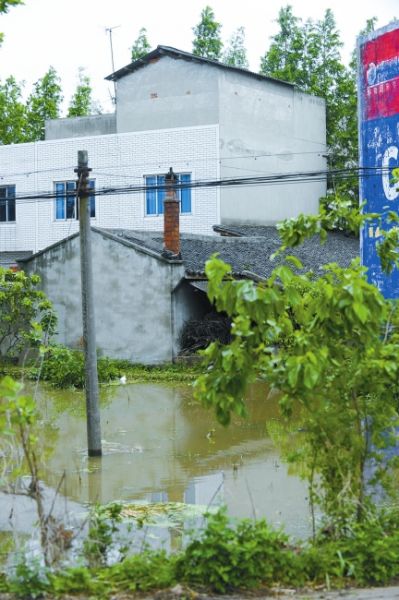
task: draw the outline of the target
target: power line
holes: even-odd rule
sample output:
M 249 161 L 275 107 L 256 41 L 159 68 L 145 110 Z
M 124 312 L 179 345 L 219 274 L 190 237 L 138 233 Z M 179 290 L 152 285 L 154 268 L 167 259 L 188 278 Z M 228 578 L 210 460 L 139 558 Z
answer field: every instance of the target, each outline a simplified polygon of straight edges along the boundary
M 178 162 L 190 164 L 195 163 L 202 163 L 213 162 L 216 160 L 222 161 L 249 159 L 247 160 L 256 160 L 259 158 L 264 158 L 283 157 L 309 155 L 313 154 L 323 156 L 328 149 L 323 150 L 311 151 L 270 153 L 252 154 L 247 154 L 231 156 L 220 156 L 218 159 L 214 158 L 194 158 L 187 160 L 178 161 Z M 22 171 L 11 173 L 7 173 L 7 177 L 26 176 L 60 171 L 73 170 L 75 167 L 71 165 L 46 169 Z M 151 167 L 160 164 L 160 161 L 155 161 L 151 162 L 145 161 L 147 162 L 134 163 L 135 168 L 140 167 Z M 102 165 L 100 169 L 132 168 L 132 163 L 122 165 Z M 121 177 L 129 177 L 131 176 L 124 175 Z M 4 178 L 4 176 L 0 175 L 0 179 Z M 110 175 L 114 177 L 118 175 Z M 100 173 L 100 171 L 95 172 Z
M 176 183 L 176 189 L 222 188 L 223 187 L 273 185 L 318 182 L 325 181 L 327 177 L 332 177 L 336 181 L 348 179 L 352 178 L 356 175 L 364 178 L 380 176 L 383 172 L 390 173 L 392 169 L 380 167 L 358 167 L 347 169 L 325 170 L 306 172 L 282 173 L 251 177 L 228 178 L 211 180 L 203 180 L 197 179 L 190 182 L 180 183 Z M 98 197 L 110 195 L 122 195 L 140 193 L 150 191 L 163 191 L 167 188 L 164 184 L 152 185 L 146 185 L 144 182 L 139 184 L 119 187 L 106 187 L 92 190 L 90 194 L 92 196 Z M 13 196 L 18 201 L 45 201 L 76 194 L 76 192 L 69 194 L 65 193 L 61 194 L 54 191 L 48 191 L 39 193 Z M 8 199 L 2 199 L 0 202 L 5 203 Z
M 57 167 L 49 169 L 37 170 L 32 170 L 21 172 L 9 173 L 8 172 L 6 176 L 4 175 L 0 175 L 0 180 L 5 178 L 4 177 L 10 178 L 8 177 L 24 176 L 22 175 L 29 176 L 38 174 L 47 173 L 61 171 L 68 170 L 72 172 L 76 165 L 72 165 L 74 166 Z M 0 144 L 0 148 L 2 147 Z

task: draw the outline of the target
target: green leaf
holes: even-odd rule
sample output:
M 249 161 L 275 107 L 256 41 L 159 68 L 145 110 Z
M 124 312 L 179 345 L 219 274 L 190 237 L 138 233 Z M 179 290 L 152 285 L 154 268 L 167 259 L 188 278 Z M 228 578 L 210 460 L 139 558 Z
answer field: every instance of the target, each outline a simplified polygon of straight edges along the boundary
M 352 306 L 353 310 L 359 319 L 362 323 L 366 323 L 367 320 L 370 314 L 368 309 L 365 305 L 358 302 L 354 302 Z
M 317 368 L 314 364 L 307 363 L 304 367 L 303 378 L 305 387 L 309 389 L 312 389 L 318 383 L 319 377 L 319 371 Z
M 303 264 L 302 263 L 297 257 L 292 255 L 289 255 L 285 257 L 285 260 L 292 263 L 297 269 L 301 269 L 303 268 Z

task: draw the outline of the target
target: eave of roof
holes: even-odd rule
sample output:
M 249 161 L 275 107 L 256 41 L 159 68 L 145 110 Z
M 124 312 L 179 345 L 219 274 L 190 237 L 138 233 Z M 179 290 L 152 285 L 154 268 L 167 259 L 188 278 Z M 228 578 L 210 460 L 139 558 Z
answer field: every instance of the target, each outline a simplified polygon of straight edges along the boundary
M 8 251 L 0 252 L 0 266 L 5 267 L 3 266 L 15 265 L 21 260 L 31 256 L 34 252 L 26 250 L 28 251 Z
M 277 83 L 294 88 L 295 84 L 267 76 L 238 67 L 228 65 L 215 60 L 197 56 L 193 54 L 168 46 L 158 45 L 157 48 L 147 54 L 143 57 L 116 71 L 104 78 L 107 80 L 116 81 L 129 74 L 145 66 L 155 59 L 164 56 L 171 56 L 171 57 L 204 64 L 208 64 L 221 69 L 239 73 L 243 75 L 251 77 L 261 81 Z
M 151 256 L 159 261 L 171 264 L 183 264 L 181 259 L 166 256 L 161 252 L 161 248 L 157 251 L 139 240 L 133 239 L 128 239 L 122 235 L 117 233 L 118 230 L 110 230 L 99 228 L 92 226 L 91 230 L 95 233 L 140 252 Z M 48 246 L 29 256 L 19 259 L 18 262 L 27 263 L 48 252 L 58 247 L 79 236 L 79 232 L 76 232 Z

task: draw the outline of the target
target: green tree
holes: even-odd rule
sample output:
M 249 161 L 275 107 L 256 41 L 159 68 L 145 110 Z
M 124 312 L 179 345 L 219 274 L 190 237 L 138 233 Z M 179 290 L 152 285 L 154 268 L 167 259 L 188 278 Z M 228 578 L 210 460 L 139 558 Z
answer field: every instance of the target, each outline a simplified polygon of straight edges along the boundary
M 92 114 L 92 89 L 90 83 L 90 78 L 84 73 L 84 69 L 80 67 L 78 77 L 78 84 L 75 92 L 71 99 L 67 115 L 69 117 L 74 117 L 87 116 Z
M 0 0 L 0 13 L 7 13 L 10 6 L 15 6 L 20 4 L 24 4 L 22 0 Z
M 9 9 L 9 7 L 14 6 L 16 6 L 20 4 L 24 4 L 22 0 L 0 0 L 0 14 L 7 13 Z M 0 31 L 0 46 L 4 38 L 3 34 Z
M 46 343 L 54 332 L 56 324 L 56 318 L 50 302 L 44 293 L 37 288 L 41 279 L 36 275 L 28 276 L 22 270 L 15 273 L 9 270 L 0 268 L 0 357 L 13 359 L 18 357 L 23 351 L 31 347 L 37 347 L 42 343 Z
M 248 62 L 245 45 L 245 31 L 244 27 L 239 27 L 233 34 L 229 40 L 229 44 L 223 54 L 222 61 L 228 65 L 247 69 L 249 65 Z
M 0 123 L 0 144 L 20 143 L 26 141 L 27 129 L 27 121 L 26 106 L 22 99 L 22 85 L 16 81 L 14 77 L 11 76 L 6 79 L 4 83 L 0 83 L 0 112 L 1 116 Z
M 330 168 L 356 168 L 358 164 L 358 130 L 357 107 L 357 49 L 354 48 L 349 66 L 336 80 L 336 96 L 329 99 L 328 123 L 329 161 Z M 326 206 L 332 208 L 343 202 L 351 204 L 354 208 L 358 207 L 359 190 L 357 172 L 352 175 L 337 182 L 331 176 L 329 182 L 329 188 L 323 202 Z M 378 18 L 374 17 L 366 21 L 366 25 L 358 34 L 365 35 L 373 30 Z
M 34 88 L 27 101 L 28 129 L 28 141 L 44 140 L 45 136 L 45 120 L 59 118 L 61 103 L 63 99 L 60 79 L 55 69 L 50 66 L 46 74 L 34 84 Z
M 272 42 L 268 50 L 261 59 L 261 65 L 260 72 L 267 76 L 298 84 L 297 85 L 302 88 L 307 87 L 307 75 L 303 68 L 303 62 L 305 58 L 306 48 L 306 39 L 305 32 L 301 24 L 301 20 L 294 15 L 292 6 L 288 5 L 285 7 L 280 8 L 277 20 L 280 29 L 278 33 L 272 37 Z
M 225 312 L 232 320 L 232 340 L 230 344 L 213 343 L 204 351 L 205 373 L 195 382 L 196 394 L 208 406 L 214 407 L 219 421 L 228 425 L 232 412 L 242 416 L 246 414 L 245 395 L 248 384 L 260 378 L 282 394 L 280 405 L 283 417 L 289 419 L 295 405 L 299 407 L 302 423 L 301 446 L 292 450 L 290 460 L 304 463 L 312 506 L 318 502 L 330 522 L 331 531 L 340 534 L 354 520 L 361 522 L 366 518 L 368 509 L 373 507 L 370 484 L 377 483 L 392 492 L 391 464 L 384 452 L 386 447 L 396 442 L 395 427 L 398 423 L 399 368 L 396 357 L 399 350 L 399 307 L 384 299 L 376 287 L 366 282 L 365 271 L 356 261 L 346 270 L 335 264 L 325 265 L 321 276 L 316 279 L 313 273 L 300 273 L 301 265 L 296 258 L 286 256 L 286 262 L 276 267 L 270 278 L 259 284 L 249 281 L 236 281 L 232 279 L 230 267 L 215 257 L 205 265 L 209 281 L 208 294 L 218 311 Z M 317 232 L 325 234 L 331 216 L 325 214 L 323 218 L 301 216 L 282 225 L 281 232 L 285 247 L 295 245 Z M 387 258 L 398 259 L 397 240 L 384 250 Z
M 216 21 L 214 12 L 210 6 L 206 6 L 201 13 L 201 19 L 197 26 L 193 28 L 194 35 L 193 46 L 193 54 L 195 55 L 214 60 L 220 60 L 221 58 L 223 44 L 221 38 L 221 24 Z
M 342 43 L 332 10 L 328 9 L 321 20 L 315 21 L 309 19 L 304 23 L 294 16 L 291 5 L 281 9 L 277 20 L 280 30 L 273 38 L 269 49 L 261 60 L 261 72 L 266 75 L 285 80 L 296 84 L 300 90 L 324 98 L 326 102 L 327 140 L 328 163 L 331 170 L 356 167 L 358 162 L 357 131 L 357 109 L 356 78 L 352 70 L 344 66 L 341 59 Z M 328 181 L 328 195 L 323 201 L 327 208 L 331 208 L 338 203 L 350 201 L 354 206 L 358 204 L 358 184 L 356 175 L 337 182 L 331 174 Z
M 131 48 L 131 58 L 132 62 L 137 60 L 141 58 L 147 54 L 151 50 L 151 46 L 148 40 L 147 36 L 147 32 L 146 28 L 141 28 L 138 36 L 134 42 Z
M 322 19 L 315 22 L 309 19 L 304 23 L 294 16 L 291 5 L 281 9 L 277 21 L 281 29 L 272 39 L 272 45 L 261 60 L 261 72 L 266 75 L 294 83 L 303 91 L 326 99 L 327 123 L 327 143 L 331 157 L 331 167 L 342 166 L 349 154 L 348 145 L 341 140 L 341 134 L 345 128 L 349 116 L 356 121 L 356 115 L 348 112 L 348 105 L 357 95 L 349 72 L 342 63 L 340 52 L 342 44 L 332 11 L 328 9 Z

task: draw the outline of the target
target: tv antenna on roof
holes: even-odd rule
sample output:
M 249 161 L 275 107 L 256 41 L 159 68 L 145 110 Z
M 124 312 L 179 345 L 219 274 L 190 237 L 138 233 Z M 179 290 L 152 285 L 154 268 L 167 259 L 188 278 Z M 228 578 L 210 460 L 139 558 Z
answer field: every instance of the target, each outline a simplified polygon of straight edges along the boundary
M 112 70 L 113 74 L 115 72 L 114 59 L 113 47 L 112 38 L 112 33 L 114 29 L 121 27 L 121 25 L 117 25 L 119 26 L 116 26 L 105 28 L 106 33 L 109 33 L 110 48 L 111 54 L 111 58 Z M 114 80 L 114 96 L 112 100 L 115 105 L 116 99 L 116 83 Z

